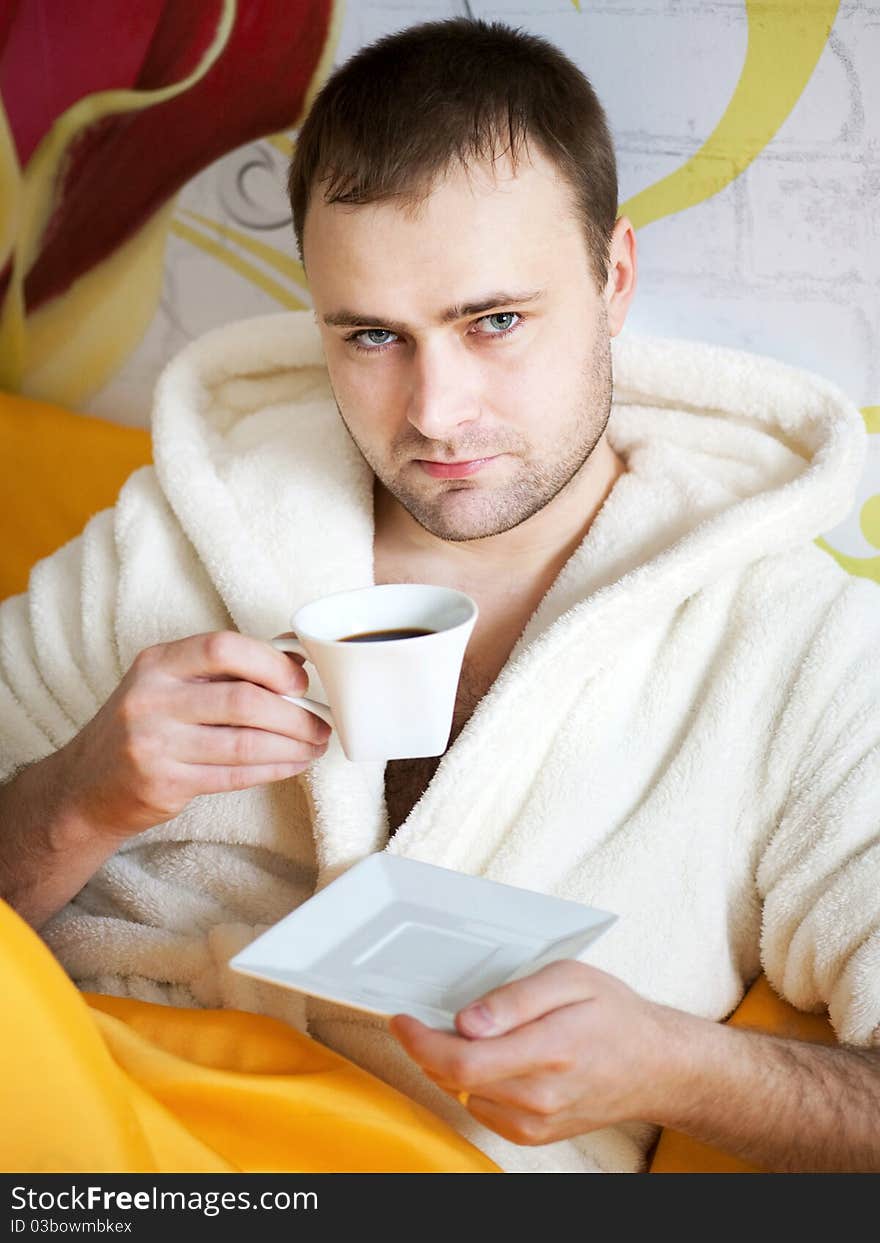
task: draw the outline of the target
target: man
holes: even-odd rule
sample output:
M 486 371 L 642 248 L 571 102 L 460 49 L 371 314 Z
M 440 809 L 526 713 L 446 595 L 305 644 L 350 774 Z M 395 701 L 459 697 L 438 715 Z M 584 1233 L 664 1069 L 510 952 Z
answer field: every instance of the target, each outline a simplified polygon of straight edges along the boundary
M 0 793 L 4 893 L 37 926 L 82 986 L 187 1004 L 228 1004 L 280 1013 L 441 1113 L 506 1169 L 636 1170 L 663 1123 L 777 1169 L 878 1170 L 880 972 L 877 779 L 880 774 L 880 602 L 873 584 L 851 580 L 810 542 L 850 505 L 863 447 L 858 415 L 832 386 L 761 359 L 677 343 L 619 343 L 614 420 L 610 339 L 620 334 L 636 285 L 635 237 L 627 219 L 618 219 L 613 154 L 601 110 L 582 74 L 545 42 L 501 27 L 456 20 L 412 29 L 362 51 L 326 84 L 303 128 L 291 173 L 291 201 L 321 339 L 304 316 L 277 317 L 224 329 L 189 348 L 163 375 L 154 416 L 155 470 L 137 472 L 112 511 L 34 572 L 30 592 L 1 611 L 4 771 L 26 765 Z M 382 849 L 608 908 L 623 916 L 583 963 L 559 963 L 481 999 L 458 1016 L 459 1035 L 437 1033 L 401 1015 L 389 1027 L 344 1008 L 232 979 L 223 964 L 244 943 L 366 852 Z M 302 694 L 306 672 L 260 640 L 286 628 L 298 604 L 333 590 L 401 579 L 456 586 L 476 597 L 481 616 L 465 659 L 450 745 L 442 760 L 349 765 L 321 722 L 272 692 Z M 827 1007 L 847 1048 L 825 1049 L 718 1026 L 762 968 L 795 1005 Z

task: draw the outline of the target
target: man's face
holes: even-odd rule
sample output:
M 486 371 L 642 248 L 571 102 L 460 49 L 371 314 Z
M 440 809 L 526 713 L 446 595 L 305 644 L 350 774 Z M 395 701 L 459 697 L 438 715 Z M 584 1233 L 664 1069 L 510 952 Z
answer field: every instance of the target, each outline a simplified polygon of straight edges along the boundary
M 535 152 L 514 171 L 506 157 L 494 166 L 451 171 L 417 210 L 392 201 L 359 206 L 326 205 L 317 193 L 307 213 L 303 250 L 334 396 L 348 431 L 380 482 L 424 529 L 443 540 L 464 541 L 506 532 L 542 510 L 577 473 L 603 433 L 611 403 L 611 365 L 605 297 L 596 290 L 580 221 L 573 213 L 568 189 L 547 159 Z

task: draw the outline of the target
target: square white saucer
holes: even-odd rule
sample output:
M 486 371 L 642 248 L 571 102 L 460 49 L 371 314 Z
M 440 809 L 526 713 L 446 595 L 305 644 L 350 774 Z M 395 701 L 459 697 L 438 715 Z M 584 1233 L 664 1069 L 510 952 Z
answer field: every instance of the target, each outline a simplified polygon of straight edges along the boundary
M 618 918 L 606 911 L 382 852 L 364 858 L 229 960 L 237 972 L 378 1015 L 408 1014 L 435 1028 L 454 1030 L 454 1013 L 490 989 L 533 972 L 552 961 L 577 957 Z

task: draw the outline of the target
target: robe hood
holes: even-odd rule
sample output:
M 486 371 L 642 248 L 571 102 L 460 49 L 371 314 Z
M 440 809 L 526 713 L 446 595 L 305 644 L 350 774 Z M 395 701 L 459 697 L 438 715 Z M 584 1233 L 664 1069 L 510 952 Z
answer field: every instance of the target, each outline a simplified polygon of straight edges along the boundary
M 307 600 L 372 582 L 372 473 L 349 436 L 333 401 L 318 330 L 310 310 L 252 318 L 211 331 L 185 348 L 166 369 L 158 385 L 152 423 L 156 471 L 167 500 L 243 632 L 272 633 Z M 648 578 L 663 574 L 667 590 L 690 595 L 715 576 L 814 538 L 838 523 L 851 507 L 864 460 L 866 433 L 858 410 L 840 389 L 825 379 L 762 356 L 688 341 L 624 335 L 612 340 L 614 397 L 608 437 L 620 455 L 689 494 L 694 510 L 687 530 L 658 531 L 655 555 L 639 569 Z M 323 538 L 328 556 L 312 555 Z
M 840 521 L 851 506 L 864 460 L 866 433 L 857 408 L 830 382 L 767 358 L 702 343 L 622 336 L 613 341 L 614 396 L 608 437 L 629 468 L 612 490 L 617 512 L 606 521 L 607 503 L 526 626 L 498 678 L 477 707 L 412 816 L 388 849 L 462 870 L 475 871 L 499 847 L 504 824 L 522 799 L 547 743 L 523 738 L 536 686 L 563 714 L 582 686 L 612 663 L 645 623 L 672 610 L 714 580 L 813 539 Z M 373 475 L 342 423 L 332 395 L 312 311 L 256 318 L 228 325 L 195 341 L 168 366 L 158 386 L 153 425 L 156 473 L 164 495 L 239 630 L 263 638 L 288 630 L 297 608 L 322 595 L 373 583 Z M 367 853 L 387 846 L 382 763 L 350 764 L 335 744 L 305 775 L 315 811 L 319 888 Z M 518 733 L 502 807 L 482 771 L 480 732 L 485 719 L 507 722 Z M 475 856 L 472 843 L 476 824 L 481 824 L 482 856 Z M 321 681 L 312 673 L 309 694 L 324 699 Z

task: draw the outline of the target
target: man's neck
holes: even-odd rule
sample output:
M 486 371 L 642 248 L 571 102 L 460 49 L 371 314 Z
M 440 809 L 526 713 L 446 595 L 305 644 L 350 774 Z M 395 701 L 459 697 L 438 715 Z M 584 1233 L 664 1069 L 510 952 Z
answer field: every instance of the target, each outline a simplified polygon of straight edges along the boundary
M 481 539 L 459 542 L 442 540 L 424 529 L 377 480 L 375 488 L 375 547 L 385 560 L 415 568 L 427 581 L 455 585 L 474 594 L 491 594 L 493 589 L 506 590 L 511 582 L 543 582 L 547 589 L 575 549 L 579 546 L 620 475 L 626 470 L 625 464 L 603 436 L 576 477 L 542 510 L 511 530 Z

